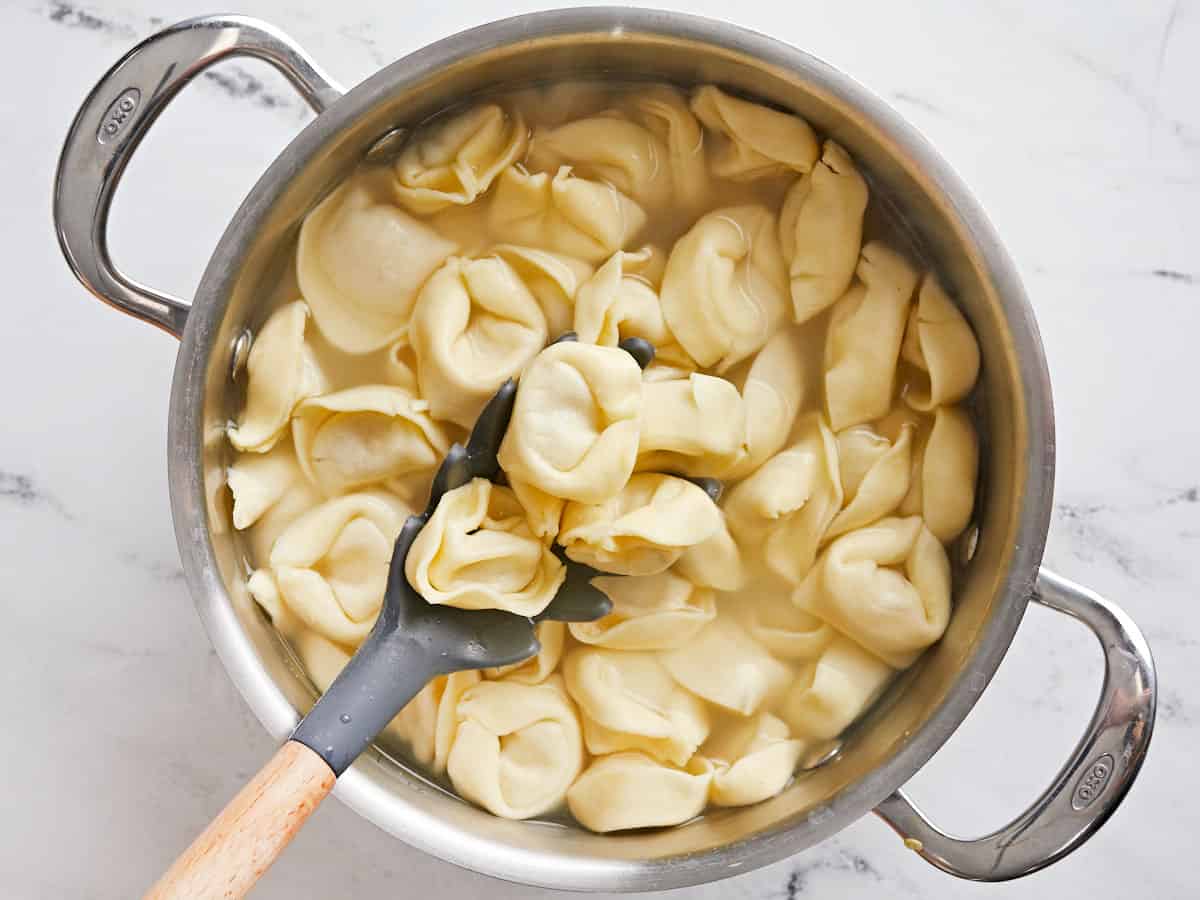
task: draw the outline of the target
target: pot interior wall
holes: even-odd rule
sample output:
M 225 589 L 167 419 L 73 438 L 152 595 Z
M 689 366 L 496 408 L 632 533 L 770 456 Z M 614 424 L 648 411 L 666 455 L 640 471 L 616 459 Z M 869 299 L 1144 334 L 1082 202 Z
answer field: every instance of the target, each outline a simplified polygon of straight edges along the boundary
M 880 125 L 879 110 L 869 115 L 850 106 L 829 83 L 840 81 L 812 60 L 806 73 L 774 66 L 733 50 L 666 36 L 627 31 L 539 36 L 446 60 L 454 46 L 426 49 L 378 74 L 324 115 L 336 117 L 353 108 L 353 120 L 317 142 L 309 133 L 296 142 L 315 144 L 310 158 L 275 164 L 285 181 L 267 200 L 270 208 L 243 209 L 239 217 L 254 217 L 258 227 L 241 248 L 221 246 L 205 281 L 226 286 L 217 296 L 200 299 L 213 305 L 211 355 L 206 359 L 202 462 L 211 538 L 230 606 L 266 672 L 294 708 L 306 709 L 314 695 L 311 684 L 245 592 L 245 558 L 229 523 L 224 471 L 230 457 L 223 434 L 240 401 L 230 382 L 232 348 L 239 334 L 260 324 L 259 298 L 269 295 L 304 214 L 358 163 L 373 141 L 395 125 L 411 125 L 471 93 L 558 77 L 601 75 L 663 79 L 683 84 L 713 82 L 796 111 L 851 152 L 870 177 L 875 195 L 896 205 L 964 308 L 979 338 L 983 360 L 979 413 L 984 442 L 977 550 L 956 585 L 956 611 L 946 636 L 850 736 L 838 757 L 765 804 L 738 810 L 719 811 L 680 828 L 622 836 L 598 837 L 573 828 L 503 821 L 473 808 L 414 775 L 380 751 L 372 751 L 356 767 L 377 799 L 399 798 L 411 807 L 409 820 L 431 830 L 418 844 L 486 841 L 498 852 L 548 854 L 602 860 L 676 857 L 757 838 L 757 851 L 780 857 L 824 836 L 821 820 L 860 814 L 893 789 L 878 772 L 920 736 L 938 747 L 958 721 L 937 723 L 935 715 L 990 631 L 1001 631 L 1005 647 L 1024 607 L 1023 582 L 1011 571 L 1021 503 L 1029 479 L 1028 376 L 1013 349 L 1012 317 L 1027 315 L 1018 296 L 1006 311 L 981 251 L 994 238 L 943 196 L 939 186 Z M 975 670 L 969 690 L 976 694 L 987 684 Z M 282 735 L 287 723 L 266 723 Z

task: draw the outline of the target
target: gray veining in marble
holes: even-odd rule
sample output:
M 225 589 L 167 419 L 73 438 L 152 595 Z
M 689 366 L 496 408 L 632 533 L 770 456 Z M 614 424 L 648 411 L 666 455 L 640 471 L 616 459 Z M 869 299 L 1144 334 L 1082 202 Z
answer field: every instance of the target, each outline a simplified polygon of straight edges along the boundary
M 1067 860 L 1018 883 L 989 887 L 953 881 L 904 851 L 888 828 L 868 817 L 804 856 L 720 884 L 675 894 L 698 900 L 796 900 L 803 897 L 990 898 L 1195 897 L 1200 733 L 1200 418 L 1196 415 L 1200 372 L 1200 1 L 1045 4 L 1036 1 L 783 4 L 773 1 L 663 3 L 737 21 L 813 51 L 883 95 L 931 138 L 979 195 L 1017 262 L 1035 304 L 1055 384 L 1060 472 L 1046 562 L 1120 602 L 1145 629 L 1156 655 L 1162 688 L 1157 732 L 1143 774 L 1119 813 L 1088 845 Z M 95 302 L 72 280 L 59 256 L 47 215 L 54 162 L 69 120 L 95 78 L 135 41 L 166 22 L 217 9 L 182 0 L 12 0 L 0 7 L 7 48 L 0 60 L 5 196 L 0 208 L 7 287 L 0 336 L 0 592 L 5 612 L 0 681 L 5 687 L 0 894 L 19 900 L 115 900 L 137 895 L 273 749 L 228 682 L 191 609 L 171 534 L 164 457 L 167 394 L 175 348 L 172 340 Z M 236 62 L 208 72 L 164 117 L 129 170 L 111 219 L 114 257 L 137 278 L 186 297 L 239 198 L 309 116 L 279 77 L 262 66 Z M 988 831 L 1027 803 L 1059 766 L 1088 718 L 1101 673 L 1094 641 L 1079 626 L 1033 609 L 994 681 L 962 728 L 911 784 L 912 795 L 946 828 L 963 833 Z M 256 897 L 550 898 L 545 892 L 490 881 L 409 850 L 334 802 L 327 804 L 262 883 Z M 331 4 L 299 0 L 242 0 L 237 10 L 269 19 L 295 36 L 340 82 L 354 83 L 397 56 L 472 24 L 539 6 L 525 0 L 503 5 L 476 0 L 422 7 L 375 0 Z

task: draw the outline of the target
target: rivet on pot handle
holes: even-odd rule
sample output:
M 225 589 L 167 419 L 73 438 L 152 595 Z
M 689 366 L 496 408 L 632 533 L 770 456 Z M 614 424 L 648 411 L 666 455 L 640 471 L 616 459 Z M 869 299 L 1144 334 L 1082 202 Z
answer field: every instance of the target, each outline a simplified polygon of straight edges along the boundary
M 212 16 L 186 20 L 144 40 L 107 72 L 88 96 L 72 124 L 60 157 L 54 188 L 54 218 L 60 245 L 71 269 L 82 283 L 100 299 L 180 338 L 187 318 L 188 303 L 140 284 L 121 273 L 111 262 L 107 242 L 108 213 L 116 186 L 139 143 L 166 106 L 189 81 L 209 66 L 230 57 L 247 56 L 264 60 L 280 71 L 318 114 L 343 93 L 288 37 L 264 22 L 241 16 Z
M 1100 596 L 1042 568 L 1032 598 L 1050 608 L 1080 620 L 1096 634 L 1105 654 L 1105 674 L 1099 703 L 1085 733 L 1049 788 L 1017 820 L 984 837 L 967 841 L 940 832 L 899 789 L 874 810 L 931 864 L 959 877 L 982 881 L 1003 881 L 1032 873 L 1058 860 L 1084 843 L 1119 806 L 1144 761 L 1154 724 L 1156 701 L 1156 676 L 1150 650 L 1139 629 L 1122 610 Z

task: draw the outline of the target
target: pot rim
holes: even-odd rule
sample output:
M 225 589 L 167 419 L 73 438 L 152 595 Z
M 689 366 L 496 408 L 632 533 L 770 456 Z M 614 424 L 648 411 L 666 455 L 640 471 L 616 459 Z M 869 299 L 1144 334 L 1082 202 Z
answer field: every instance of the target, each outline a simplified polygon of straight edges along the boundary
M 1008 571 L 1004 575 L 996 608 L 942 703 L 890 759 L 807 816 L 804 842 L 795 839 L 795 824 L 687 856 L 637 860 L 562 856 L 495 843 L 455 828 L 382 788 L 364 773 L 375 762 L 366 755 L 340 777 L 334 793 L 361 815 L 412 846 L 461 866 L 504 879 L 545 887 L 580 890 L 660 890 L 708 882 L 769 864 L 826 838 L 873 809 L 920 769 L 961 723 L 991 679 L 1010 644 L 1026 608 L 1038 570 L 1050 521 L 1054 467 L 1054 427 L 1049 375 L 1034 315 L 1014 266 L 983 211 L 959 177 L 923 136 L 876 96 L 839 71 L 803 51 L 768 36 L 728 23 L 683 13 L 619 7 L 584 7 L 531 13 L 504 19 L 447 37 L 395 61 L 353 88 L 305 127 L 274 160 L 247 195 L 218 242 L 197 289 L 176 362 L 168 423 L 169 482 L 173 521 L 187 584 L 210 640 L 239 692 L 270 734 L 279 740 L 288 737 L 300 714 L 269 675 L 238 620 L 220 572 L 209 530 L 203 464 L 203 412 L 207 368 L 231 292 L 250 243 L 300 164 L 399 87 L 475 53 L 537 37 L 624 31 L 681 38 L 748 55 L 769 65 L 794 72 L 855 107 L 867 125 L 887 137 L 920 168 L 958 218 L 1001 300 L 1025 390 L 1028 439 L 1023 460 L 1027 478 Z

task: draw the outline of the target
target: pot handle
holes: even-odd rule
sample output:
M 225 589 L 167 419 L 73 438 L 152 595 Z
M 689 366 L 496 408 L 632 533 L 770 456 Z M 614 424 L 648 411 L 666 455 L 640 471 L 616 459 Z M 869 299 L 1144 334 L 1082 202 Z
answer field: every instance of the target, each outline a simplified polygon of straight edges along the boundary
M 1154 724 L 1157 688 L 1153 657 L 1142 633 L 1122 610 L 1100 596 L 1043 568 L 1039 574 L 1032 598 L 1047 607 L 1080 620 L 1096 634 L 1105 655 L 1105 672 L 1099 703 L 1085 733 L 1049 788 L 1013 822 L 986 836 L 969 841 L 942 833 L 899 789 L 882 802 L 874 811 L 930 863 L 955 876 L 980 881 L 1003 881 L 1027 875 L 1053 863 L 1082 845 L 1119 806 L 1144 761 Z
M 271 25 L 248 17 L 227 15 L 190 18 L 153 35 L 131 50 L 105 74 L 89 94 L 72 123 L 61 154 L 55 180 L 53 212 L 60 247 L 73 273 L 95 296 L 118 309 L 181 337 L 190 306 L 184 301 L 135 282 L 118 270 L 110 258 L 107 242 L 107 225 L 111 201 L 125 168 L 149 128 L 177 93 L 202 70 L 229 57 L 248 56 L 266 61 L 282 73 L 313 110 L 320 113 L 344 93 L 298 46 Z

